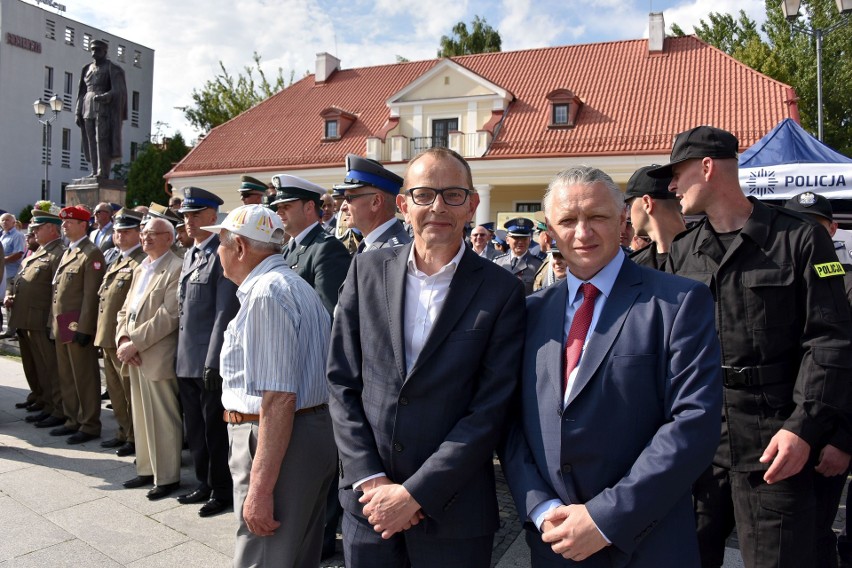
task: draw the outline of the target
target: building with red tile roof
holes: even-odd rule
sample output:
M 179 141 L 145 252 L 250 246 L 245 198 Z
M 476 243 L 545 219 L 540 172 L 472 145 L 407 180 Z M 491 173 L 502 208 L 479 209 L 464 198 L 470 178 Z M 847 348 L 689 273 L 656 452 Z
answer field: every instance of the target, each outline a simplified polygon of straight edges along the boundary
M 319 53 L 316 71 L 212 131 L 166 176 L 173 186 L 198 185 L 221 194 L 228 208 L 238 205 L 239 175 L 248 174 L 265 179 L 283 171 L 328 187 L 343 180 L 346 153 L 354 153 L 379 160 L 402 176 L 407 161 L 422 149 L 437 144 L 449 146 L 468 158 L 482 200 L 476 221 L 494 220 L 499 212 L 536 211 L 547 182 L 567 165 L 583 163 L 600 167 L 623 185 L 637 167 L 667 161 L 674 135 L 699 124 L 710 124 L 734 132 L 745 150 L 786 117 L 799 121 L 794 89 L 761 74 L 693 36 L 662 38 L 662 14 L 652 14 L 651 38 L 465 56 L 342 70 L 337 58 Z

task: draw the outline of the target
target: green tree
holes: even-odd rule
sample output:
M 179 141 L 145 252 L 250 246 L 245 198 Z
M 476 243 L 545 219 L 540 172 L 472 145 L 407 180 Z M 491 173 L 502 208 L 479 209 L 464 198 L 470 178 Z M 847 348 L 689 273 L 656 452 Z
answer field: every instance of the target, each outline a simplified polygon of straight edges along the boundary
M 128 206 L 147 205 L 152 202 L 166 203 L 165 183 L 163 176 L 190 151 L 180 133 L 176 133 L 172 138 L 167 138 L 160 144 L 145 143 L 135 161 L 131 163 L 127 177 L 127 194 L 126 201 Z
M 192 93 L 193 105 L 178 108 L 184 115 L 189 123 L 204 133 L 236 116 L 283 89 L 286 85 L 280 66 L 277 75 L 271 83 L 261 67 L 261 57 L 256 51 L 253 55 L 254 66 L 246 66 L 244 70 L 245 74 L 231 75 L 225 67 L 222 61 L 218 62 L 221 72 L 212 80 L 207 81 L 201 90 L 194 89 Z M 293 81 L 294 72 L 290 73 L 290 85 Z M 255 82 L 255 71 L 260 79 Z
M 758 33 L 756 24 L 742 10 L 736 19 L 728 14 L 710 13 L 708 22 L 702 19 L 694 31 L 699 38 L 724 51 L 745 64 L 779 81 L 793 86 L 799 98 L 798 105 L 803 126 L 815 135 L 818 130 L 816 53 L 814 37 L 800 33 L 792 33 L 776 0 L 765 0 L 766 20 L 760 28 L 762 35 Z M 852 91 L 848 87 L 852 82 L 852 25 L 846 25 L 823 37 L 823 118 L 825 143 L 844 154 L 852 156 Z M 799 18 L 798 25 L 824 29 L 841 20 L 833 0 L 810 0 L 802 3 L 803 18 Z M 673 35 L 683 35 L 683 30 L 675 24 L 671 27 Z
M 460 21 L 452 28 L 452 36 L 442 36 L 440 42 L 440 48 L 437 53 L 437 57 L 448 57 L 480 53 L 501 52 L 501 39 L 499 33 L 488 24 L 485 19 L 475 15 L 470 33 L 466 24 Z

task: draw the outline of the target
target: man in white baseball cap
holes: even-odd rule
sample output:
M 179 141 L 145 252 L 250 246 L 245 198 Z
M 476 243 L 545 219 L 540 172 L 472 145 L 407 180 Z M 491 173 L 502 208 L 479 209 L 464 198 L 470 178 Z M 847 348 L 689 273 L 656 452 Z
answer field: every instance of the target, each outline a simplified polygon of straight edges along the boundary
M 231 445 L 230 467 L 234 482 L 234 504 L 239 523 L 234 558 L 236 567 L 261 565 L 270 557 L 287 566 L 317 566 L 320 558 L 327 494 L 336 473 L 336 454 L 330 417 L 325 374 L 331 319 L 315 291 L 284 263 L 280 248 L 285 229 L 277 214 L 259 204 L 234 208 L 221 224 L 203 228 L 220 233 L 219 253 L 225 276 L 238 285 L 239 311 L 227 328 L 219 366 L 223 381 L 222 401 Z

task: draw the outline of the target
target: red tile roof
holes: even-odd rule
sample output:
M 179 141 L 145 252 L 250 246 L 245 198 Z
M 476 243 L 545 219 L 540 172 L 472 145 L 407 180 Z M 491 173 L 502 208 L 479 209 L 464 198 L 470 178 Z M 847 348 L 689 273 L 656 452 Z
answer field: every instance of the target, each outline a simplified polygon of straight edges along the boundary
M 753 144 L 785 117 L 798 118 L 795 93 L 790 87 L 758 73 L 693 36 L 666 39 L 663 53 L 649 54 L 647 40 L 635 40 L 455 57 L 453 61 L 511 92 L 516 98 L 509 106 L 499 132 L 484 159 L 531 157 L 669 153 L 674 134 L 700 124 L 710 124 L 735 132 L 743 149 Z M 347 153 L 365 154 L 367 137 L 381 135 L 390 115 L 386 100 L 440 61 L 432 60 L 335 71 L 325 83 L 317 85 L 312 74 L 213 130 L 168 175 L 204 175 L 282 169 L 341 167 Z M 546 94 L 559 87 L 572 90 L 584 102 L 573 129 L 547 129 L 550 116 Z M 323 142 L 323 123 L 319 113 L 334 106 L 358 117 L 340 141 Z

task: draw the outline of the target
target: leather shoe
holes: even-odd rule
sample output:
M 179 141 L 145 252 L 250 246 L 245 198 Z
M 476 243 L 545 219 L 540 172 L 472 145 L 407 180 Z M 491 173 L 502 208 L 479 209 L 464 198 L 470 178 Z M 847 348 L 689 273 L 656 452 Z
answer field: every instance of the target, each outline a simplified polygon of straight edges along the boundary
M 35 402 L 34 402 L 30 404 L 25 407 L 27 412 L 37 412 L 41 411 L 45 408 L 44 407 L 43 403 Z
M 77 432 L 71 435 L 65 442 L 70 445 L 74 445 L 84 443 L 100 437 L 99 435 L 92 434 L 81 431 L 77 431 Z
M 99 444 L 103 448 L 116 448 L 123 445 L 125 442 L 116 438 L 111 439 L 103 441 Z
M 177 496 L 177 501 L 182 504 L 192 504 L 201 503 L 207 501 L 210 497 L 211 492 L 208 490 L 197 489 L 189 493 L 178 497 Z
M 101 395 L 101 400 L 103 401 L 107 400 L 111 400 L 110 399 L 109 393 L 106 389 Z
M 218 514 L 231 508 L 233 503 L 229 502 L 226 502 L 216 498 L 211 498 L 199 509 L 198 515 L 203 518 L 213 516 Z
M 30 423 L 34 423 L 42 421 L 51 416 L 51 414 L 43 411 L 37 415 L 29 415 L 24 418 L 25 422 Z
M 130 489 L 133 488 L 137 488 L 153 484 L 154 480 L 153 475 L 141 475 L 143 476 L 138 476 L 122 483 L 123 487 Z
M 66 422 L 63 418 L 58 417 L 50 416 L 34 424 L 36 428 L 51 428 L 62 425 Z
M 48 433 L 52 436 L 65 436 L 73 434 L 78 431 L 73 429 L 65 426 L 61 426 L 54 429 Z
M 116 455 L 120 457 L 124 457 L 136 454 L 135 453 L 135 443 L 131 442 L 126 442 L 120 447 L 116 451 Z
M 34 402 L 26 400 L 22 402 L 15 403 L 15 408 L 20 409 L 24 409 L 31 405 Z
M 162 485 L 155 485 L 146 495 L 147 498 L 152 501 L 164 498 L 171 494 L 179 488 L 179 482 Z

